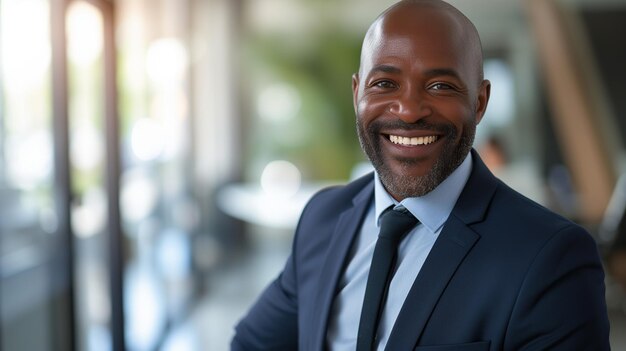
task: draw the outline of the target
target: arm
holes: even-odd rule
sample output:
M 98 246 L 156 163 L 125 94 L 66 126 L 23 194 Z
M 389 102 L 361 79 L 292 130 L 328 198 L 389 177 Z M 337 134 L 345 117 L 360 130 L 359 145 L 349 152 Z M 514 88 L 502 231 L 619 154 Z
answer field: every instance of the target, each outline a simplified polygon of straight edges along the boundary
M 314 199 L 311 199 L 303 211 L 295 233 L 291 254 L 278 278 L 271 283 L 261 295 L 245 316 L 235 328 L 235 335 L 231 343 L 231 351 L 258 350 L 281 350 L 290 351 L 298 349 L 298 295 L 296 265 L 297 249 L 297 243 L 299 239 L 303 220 Z M 324 191 L 315 194 L 314 198 L 318 196 Z
M 571 225 L 554 234 L 538 254 L 526 275 L 515 305 L 508 328 L 504 346 L 505 350 L 609 350 L 609 325 L 605 301 L 604 275 L 595 242 L 582 228 Z
M 299 325 L 299 320 L 303 320 L 303 309 L 298 308 L 314 302 L 308 300 L 317 293 L 317 287 L 311 285 L 317 284 L 319 265 L 323 263 L 328 243 L 329 236 L 336 223 L 333 219 L 342 211 L 341 202 L 335 201 L 337 196 L 331 194 L 331 190 L 336 188 L 326 188 L 313 196 L 303 210 L 294 236 L 291 255 L 288 259 L 282 272 L 276 280 L 272 282 L 235 329 L 236 333 L 231 344 L 232 351 L 247 350 L 297 350 L 303 336 L 299 334 L 299 328 L 305 328 Z M 362 185 L 357 182 L 356 190 L 361 189 Z M 349 194 L 346 198 L 351 200 L 353 196 Z M 310 278 L 311 274 L 315 277 L 314 282 Z M 364 178 L 367 183 L 372 180 Z

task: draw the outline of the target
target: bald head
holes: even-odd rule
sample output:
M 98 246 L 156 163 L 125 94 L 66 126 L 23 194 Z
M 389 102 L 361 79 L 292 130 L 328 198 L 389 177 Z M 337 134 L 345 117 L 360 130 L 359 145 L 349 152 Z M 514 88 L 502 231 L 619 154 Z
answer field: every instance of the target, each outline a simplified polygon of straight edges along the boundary
M 457 19 L 461 21 L 470 28 L 473 29 L 474 34 L 477 36 L 477 32 L 471 21 L 461 12 L 458 9 L 446 2 L 441 0 L 402 0 L 393 5 L 383 12 L 375 21 L 375 23 L 387 16 L 396 12 L 401 13 L 414 10 L 421 11 L 429 10 L 437 10 L 449 13 Z
M 441 0 L 404 0 L 395 4 L 379 15 L 369 28 L 364 39 L 362 48 L 360 74 L 367 66 L 368 60 L 380 45 L 391 36 L 400 36 L 413 37 L 426 36 L 437 37 L 448 42 L 454 46 L 458 54 L 465 60 L 465 64 L 472 67 L 476 74 L 475 80 L 479 85 L 483 78 L 483 59 L 481 43 L 478 32 L 473 24 L 466 16 L 453 6 Z M 433 49 L 424 46 L 424 50 Z

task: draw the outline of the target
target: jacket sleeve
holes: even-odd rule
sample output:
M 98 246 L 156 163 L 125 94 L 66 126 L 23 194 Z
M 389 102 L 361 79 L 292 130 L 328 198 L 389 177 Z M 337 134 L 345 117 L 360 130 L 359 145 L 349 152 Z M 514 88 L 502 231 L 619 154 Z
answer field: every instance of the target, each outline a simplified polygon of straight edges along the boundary
M 553 235 L 538 254 L 526 275 L 513 310 L 506 334 L 504 350 L 609 350 L 609 325 L 605 300 L 604 274 L 595 243 L 586 231 L 576 225 L 570 225 Z

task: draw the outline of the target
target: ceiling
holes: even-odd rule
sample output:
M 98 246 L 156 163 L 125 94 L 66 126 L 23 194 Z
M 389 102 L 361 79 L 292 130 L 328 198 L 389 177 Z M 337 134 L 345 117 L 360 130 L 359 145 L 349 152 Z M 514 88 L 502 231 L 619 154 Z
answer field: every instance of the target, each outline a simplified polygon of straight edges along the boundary
M 332 0 L 253 0 L 246 3 L 244 17 L 251 30 L 257 31 L 278 33 L 282 35 L 294 34 L 298 36 L 324 27 L 330 24 L 347 32 L 351 32 L 357 35 L 363 35 L 369 25 L 377 15 L 397 1 L 393 0 L 344 0 L 340 1 Z M 486 49 L 501 47 L 517 32 L 524 29 L 526 25 L 525 10 L 528 0 L 447 0 L 462 12 L 476 25 Z M 573 7 L 583 6 L 587 8 L 592 7 L 626 7 L 626 0 L 560 0 L 560 2 Z

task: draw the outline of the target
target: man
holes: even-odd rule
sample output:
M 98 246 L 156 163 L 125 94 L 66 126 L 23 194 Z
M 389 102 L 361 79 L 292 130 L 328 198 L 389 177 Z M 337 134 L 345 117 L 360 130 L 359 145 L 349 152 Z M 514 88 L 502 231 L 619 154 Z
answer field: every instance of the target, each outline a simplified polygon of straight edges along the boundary
M 491 83 L 483 79 L 481 46 L 475 26 L 455 8 L 440 0 L 404 1 L 389 8 L 369 28 L 362 47 L 360 68 L 352 83 L 359 139 L 376 172 L 342 187 L 331 188 L 317 194 L 304 209 L 294 239 L 293 250 L 282 273 L 268 288 L 237 327 L 232 350 L 524 350 L 608 350 L 608 322 L 604 297 L 604 276 L 594 241 L 582 228 L 528 200 L 493 177 L 472 148 L 475 129 L 487 108 Z M 416 220 L 398 246 L 384 289 L 370 281 L 378 272 L 378 242 L 383 242 L 383 228 L 392 224 L 385 219 L 387 212 L 400 213 Z M 382 290 L 382 297 L 371 298 L 371 291 Z

